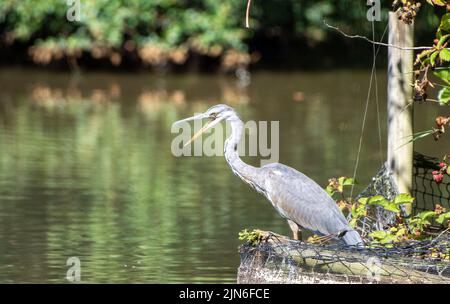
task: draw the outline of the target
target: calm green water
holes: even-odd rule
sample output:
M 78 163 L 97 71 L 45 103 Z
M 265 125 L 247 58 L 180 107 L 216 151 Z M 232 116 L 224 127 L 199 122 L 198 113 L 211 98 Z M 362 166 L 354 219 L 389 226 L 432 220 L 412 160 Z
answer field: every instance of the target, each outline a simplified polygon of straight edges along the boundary
M 81 282 L 234 282 L 239 261 L 237 233 L 244 228 L 259 228 L 289 234 L 288 227 L 267 202 L 231 173 L 222 157 L 173 157 L 170 148 L 173 136 L 170 130 L 172 122 L 221 102 L 235 106 L 245 120 L 280 120 L 280 161 L 298 169 L 324 185 L 329 177 L 352 174 L 355 160 L 369 78 L 369 71 L 335 71 L 307 73 L 258 73 L 253 75 L 251 86 L 241 87 L 233 77 L 205 75 L 156 76 L 149 74 L 86 74 L 75 76 L 69 74 L 16 70 L 0 70 L 0 282 L 66 282 L 66 260 L 73 255 L 81 260 Z M 361 184 L 365 184 L 381 165 L 375 102 L 371 102 L 370 110 L 358 175 Z M 416 126 L 417 131 L 431 128 L 435 114 L 443 109 L 435 107 L 416 107 L 416 114 L 420 119 Z M 431 139 L 426 139 L 417 146 L 420 152 L 441 157 L 449 143 L 448 138 L 438 145 Z M 385 137 L 385 82 L 384 71 L 378 74 L 383 145 Z M 305 96 L 294 102 L 293 95 L 299 91 Z M 247 161 L 256 164 L 258 159 L 250 156 Z

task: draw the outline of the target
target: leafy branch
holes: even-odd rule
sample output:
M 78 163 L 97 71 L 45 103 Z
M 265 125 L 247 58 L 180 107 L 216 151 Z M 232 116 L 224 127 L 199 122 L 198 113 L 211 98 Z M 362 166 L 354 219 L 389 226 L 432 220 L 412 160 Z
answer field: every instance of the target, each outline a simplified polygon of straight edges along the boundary
M 415 79 L 412 85 L 414 91 L 413 102 L 426 102 L 428 101 L 437 102 L 441 105 L 450 105 L 450 50 L 449 46 L 450 38 L 450 4 L 444 0 L 426 0 L 427 3 L 433 6 L 444 8 L 447 12 L 441 17 L 434 41 L 432 46 L 424 46 L 404 47 L 387 43 L 374 41 L 364 36 L 358 35 L 351 35 L 346 33 L 337 27 L 330 25 L 324 21 L 325 26 L 338 32 L 347 38 L 364 40 L 372 44 L 408 51 L 422 51 L 416 55 L 416 57 L 414 65 L 418 68 L 414 71 Z M 410 25 L 416 17 L 422 5 L 421 1 L 409 0 L 393 0 L 393 9 L 397 14 L 399 19 Z M 409 139 L 408 143 L 432 135 L 436 141 L 445 133 L 444 123 L 440 123 L 444 117 L 440 116 L 436 118 L 436 127 L 431 130 L 423 131 L 415 134 Z M 428 98 L 427 89 L 438 85 L 441 87 L 435 100 Z M 443 83 L 434 83 L 430 81 L 429 72 L 432 72 Z
M 430 237 L 426 230 L 430 226 L 433 221 L 441 225 L 450 227 L 450 212 L 447 212 L 441 205 L 437 204 L 434 211 L 426 211 L 419 213 L 413 217 L 407 218 L 402 215 L 401 206 L 414 203 L 414 199 L 410 194 L 402 193 L 390 200 L 380 195 L 369 197 L 363 197 L 353 202 L 350 198 L 346 198 L 344 193 L 345 188 L 354 184 L 354 180 L 346 177 L 331 178 L 325 190 L 335 199 L 341 211 L 349 214 L 349 223 L 353 228 L 357 228 L 357 223 L 365 218 L 376 220 L 372 218 L 369 212 L 370 208 L 377 206 L 382 209 L 396 214 L 396 218 L 395 223 L 380 230 L 375 230 L 368 234 L 369 239 L 367 244 L 388 246 L 393 243 L 414 239 L 421 239 Z M 448 163 L 442 162 L 440 165 L 442 171 L 450 171 Z

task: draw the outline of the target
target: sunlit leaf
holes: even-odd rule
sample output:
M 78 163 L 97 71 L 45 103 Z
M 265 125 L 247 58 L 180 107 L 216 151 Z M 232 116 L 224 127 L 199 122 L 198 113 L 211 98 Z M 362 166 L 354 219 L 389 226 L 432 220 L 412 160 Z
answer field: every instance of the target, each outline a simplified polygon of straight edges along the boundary
M 427 0 L 428 3 L 432 5 L 445 6 L 446 4 L 444 0 Z
M 326 192 L 331 196 L 333 196 L 335 192 L 334 189 L 334 187 L 330 185 L 329 184 L 326 188 Z
M 439 40 L 436 46 L 438 49 L 442 48 L 445 42 L 447 42 L 447 41 L 450 36 L 450 34 L 445 34 L 447 35 L 443 35 Z
M 392 235 L 388 234 L 386 237 L 381 240 L 380 241 L 381 244 L 391 243 L 396 241 L 397 239 L 398 238 L 394 235 Z
M 445 87 L 441 89 L 438 94 L 438 101 L 442 104 L 447 104 L 450 100 L 450 87 Z
M 404 228 L 402 228 L 398 230 L 395 235 L 398 237 L 400 237 L 406 235 L 408 231 Z
M 424 220 L 426 220 L 433 217 L 434 215 L 435 217 L 435 212 L 433 211 L 425 211 L 418 213 L 416 216 L 421 219 Z
M 376 205 L 383 206 L 389 203 L 390 202 L 383 197 L 384 196 L 378 195 L 376 196 L 372 196 L 374 197 L 369 198 L 368 203 L 370 205 Z
M 408 204 L 412 203 L 414 200 L 414 198 L 410 195 L 406 193 L 401 193 L 394 198 L 393 203 L 397 205 Z
M 439 54 L 440 59 L 443 61 L 449 62 L 450 60 L 450 50 L 446 49 L 443 49 Z
M 361 198 L 360 199 L 359 197 L 358 202 L 364 205 L 366 205 L 366 204 L 368 200 L 368 198 L 364 197 Z
M 448 13 L 442 16 L 441 21 L 439 28 L 442 30 L 446 30 L 446 31 L 450 30 L 450 13 Z
M 449 84 L 450 86 L 450 69 L 446 68 L 444 69 L 437 69 L 434 71 L 434 75 L 438 77 L 442 80 Z
M 378 240 L 385 238 L 388 234 L 387 232 L 380 230 L 376 230 L 378 231 L 375 231 L 369 234 L 369 236 L 375 239 L 379 239 Z
M 444 213 L 440 215 L 439 216 L 436 220 L 436 222 L 440 223 L 441 224 L 445 224 L 443 223 L 447 220 L 450 220 L 450 212 L 446 212 L 448 213 Z
M 431 54 L 430 57 L 430 61 L 432 66 L 436 65 L 435 64 L 436 58 L 439 53 L 437 52 L 435 52 Z
M 398 205 L 393 202 L 388 201 L 387 199 L 382 196 L 379 195 L 369 198 L 368 203 L 370 205 L 374 205 L 381 206 L 383 209 L 397 213 L 400 212 Z
M 339 184 L 343 186 L 348 186 L 356 184 L 355 180 L 353 178 L 345 177 L 340 177 L 338 180 Z
M 384 209 L 390 211 L 397 213 L 401 211 L 400 210 L 398 206 L 399 205 L 397 205 L 392 202 L 388 202 L 387 204 L 383 206 Z

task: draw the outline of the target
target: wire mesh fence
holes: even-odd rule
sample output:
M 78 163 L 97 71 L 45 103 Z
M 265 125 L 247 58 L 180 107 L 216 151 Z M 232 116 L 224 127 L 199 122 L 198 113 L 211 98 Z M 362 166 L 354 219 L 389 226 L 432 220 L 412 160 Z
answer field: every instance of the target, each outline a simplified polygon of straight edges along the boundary
M 412 194 L 416 199 L 413 212 L 418 212 L 426 210 L 432 210 L 436 204 L 439 204 L 448 210 L 450 210 L 450 183 L 444 179 L 444 181 L 440 183 L 436 183 L 433 179 L 432 171 L 439 170 L 439 159 L 430 157 L 419 153 L 414 153 L 413 190 Z
M 392 244 L 387 247 L 366 246 L 365 248 L 352 248 L 340 243 L 321 245 L 292 240 L 271 232 L 261 232 L 261 236 L 257 245 L 246 243 L 240 247 L 241 263 L 238 270 L 238 283 L 450 283 L 450 233 L 445 230 L 431 240 L 418 241 L 414 240 Z M 414 160 L 414 184 L 413 195 L 416 199 L 413 212 L 416 213 L 425 210 L 433 210 L 437 202 L 450 211 L 449 201 L 450 185 L 444 182 L 437 184 L 432 177 L 432 172 L 438 168 L 439 160 L 415 153 Z M 356 198 L 381 195 L 390 200 L 399 194 L 391 175 L 385 165 L 373 178 L 370 184 Z M 370 211 L 369 216 L 360 220 L 358 224 L 358 230 L 364 238 L 373 230 L 380 230 L 395 224 L 396 214 L 383 209 L 375 205 Z
M 413 206 L 413 215 L 426 210 L 434 210 L 437 203 L 447 210 L 450 210 L 450 183 L 447 179 L 440 183 L 434 182 L 432 172 L 439 169 L 439 159 L 430 157 L 416 152 L 414 153 L 413 182 L 412 195 L 415 199 Z M 357 200 L 362 197 L 369 197 L 377 195 L 381 195 L 389 200 L 394 199 L 399 193 L 392 176 L 385 164 L 376 175 L 372 179 L 368 186 L 355 198 Z M 382 230 L 386 227 L 395 225 L 396 217 L 395 213 L 384 209 L 378 206 L 373 206 L 368 209 L 368 216 L 359 220 L 357 230 L 361 233 L 363 237 L 375 230 Z M 404 207 L 400 206 L 402 215 L 406 217 L 406 212 Z M 438 225 L 434 221 L 432 225 Z
M 255 246 L 248 243 L 240 246 L 241 263 L 238 270 L 238 283 L 431 283 L 450 283 L 450 259 L 449 244 L 450 238 L 448 234 L 443 235 L 431 241 L 417 241 L 400 244 L 387 248 L 380 247 L 366 248 L 351 248 L 340 244 L 318 245 L 295 241 L 271 232 L 261 232 L 262 236 L 259 244 Z

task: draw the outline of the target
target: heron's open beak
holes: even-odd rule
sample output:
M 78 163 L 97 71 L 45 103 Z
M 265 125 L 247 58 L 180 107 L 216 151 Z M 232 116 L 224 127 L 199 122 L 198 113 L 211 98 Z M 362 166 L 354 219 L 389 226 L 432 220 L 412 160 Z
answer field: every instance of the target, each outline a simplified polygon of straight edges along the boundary
M 209 117 L 204 114 L 200 114 L 184 119 L 174 122 L 173 125 L 176 125 L 184 122 L 196 120 L 201 119 L 207 118 Z
M 197 132 L 193 135 L 193 137 L 183 146 L 185 147 L 191 143 L 203 133 L 207 130 L 213 127 L 222 121 L 225 117 L 221 117 L 209 121 Z M 178 124 L 184 122 L 200 119 L 208 118 L 210 117 L 203 114 L 199 114 L 176 122 L 173 124 Z

